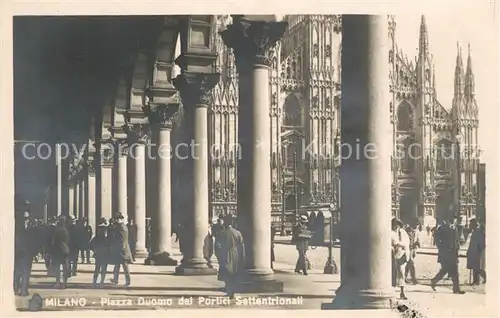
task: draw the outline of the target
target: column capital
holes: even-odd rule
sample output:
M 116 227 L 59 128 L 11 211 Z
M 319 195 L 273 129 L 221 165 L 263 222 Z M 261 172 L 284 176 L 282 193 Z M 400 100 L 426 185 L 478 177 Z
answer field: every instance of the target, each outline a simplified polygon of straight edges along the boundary
M 110 139 L 104 139 L 100 141 L 100 163 L 101 167 L 111 167 L 115 164 L 114 163 L 115 143 L 113 139 L 109 138 Z
M 92 156 L 88 156 L 87 159 L 86 163 L 88 175 L 92 177 L 95 177 L 96 171 L 94 160 L 94 157 Z
M 122 126 L 124 131 L 127 135 L 131 143 L 137 143 L 146 144 L 148 140 L 149 136 L 150 129 L 149 125 L 143 123 L 139 124 L 133 124 L 127 123 Z
M 238 16 L 233 16 L 233 23 L 225 30 L 220 33 L 225 45 L 234 50 L 236 65 L 239 73 L 249 70 L 257 65 L 271 66 L 275 48 L 277 43 L 283 36 L 288 26 L 288 22 L 260 21 L 251 20 Z
M 179 103 L 161 104 L 152 103 L 148 103 L 148 105 L 143 107 L 143 111 L 148 117 L 149 121 L 152 126 L 161 128 L 172 129 L 173 123 L 178 112 L 179 108 Z
M 174 86 L 177 88 L 180 93 L 185 106 L 203 105 L 207 106 L 211 104 L 210 97 L 210 91 L 216 86 L 220 79 L 220 73 L 202 73 L 186 72 L 173 79 Z

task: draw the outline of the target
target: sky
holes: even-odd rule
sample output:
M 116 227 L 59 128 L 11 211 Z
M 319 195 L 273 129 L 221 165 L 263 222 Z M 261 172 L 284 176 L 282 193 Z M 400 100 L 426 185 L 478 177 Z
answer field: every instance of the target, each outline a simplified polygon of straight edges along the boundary
M 485 152 L 493 145 L 492 132 L 495 125 L 493 111 L 497 106 L 498 85 L 497 78 L 497 52 L 498 38 L 491 4 L 478 2 L 473 12 L 469 7 L 458 6 L 438 7 L 430 12 L 425 12 L 429 41 L 430 51 L 433 55 L 435 63 L 438 101 L 447 109 L 452 106 L 454 74 L 457 52 L 457 40 L 462 48 L 463 63 L 465 69 L 467 63 L 468 45 L 470 43 L 473 70 L 475 76 L 476 90 L 476 97 L 479 109 L 479 143 Z M 413 60 L 418 48 L 418 42 L 421 14 L 398 14 L 396 18 L 396 36 L 399 47 L 407 54 L 409 59 Z M 486 158 L 483 153 L 482 159 Z

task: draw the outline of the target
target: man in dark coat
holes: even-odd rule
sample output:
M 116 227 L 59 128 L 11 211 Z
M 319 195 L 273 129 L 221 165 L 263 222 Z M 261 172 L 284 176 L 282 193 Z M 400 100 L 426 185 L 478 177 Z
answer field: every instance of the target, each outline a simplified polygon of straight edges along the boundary
M 86 262 L 88 264 L 90 264 L 90 246 L 89 244 L 91 240 L 93 235 L 93 231 L 86 218 L 85 217 L 82 221 L 81 236 L 81 245 L 80 256 L 82 264 Z
M 308 270 L 307 257 L 307 252 L 309 245 L 309 240 L 311 239 L 312 235 L 308 228 L 308 218 L 306 215 L 302 215 L 298 223 L 294 229 L 293 237 L 292 239 L 295 245 L 298 252 L 298 258 L 296 263 L 295 272 L 299 274 L 301 270 L 304 275 L 308 275 L 307 270 Z
M 443 224 L 436 232 L 436 244 L 438 248 L 438 261 L 441 265 L 441 269 L 431 281 L 431 287 L 434 291 L 436 285 L 447 273 L 453 282 L 453 293 L 458 294 L 464 294 L 465 292 L 460 289 L 458 266 L 458 258 L 460 246 L 460 234 L 458 226 L 459 222 L 459 218 L 453 217 L 451 224 Z
M 129 286 L 131 282 L 130 272 L 129 269 L 129 265 L 132 261 L 132 257 L 129 244 L 129 236 L 128 229 L 124 222 L 124 218 L 121 213 L 117 213 L 114 218 L 115 220 L 115 226 L 116 228 L 114 233 L 115 235 L 112 242 L 112 249 L 111 253 L 114 258 L 115 264 L 113 272 L 114 276 L 111 282 L 117 285 L 120 271 L 120 266 L 122 266 L 124 270 L 125 278 L 125 287 Z
M 38 239 L 36 235 L 35 229 L 30 226 L 29 217 L 29 213 L 27 211 L 21 215 L 16 217 L 15 232 L 15 247 L 14 270 L 14 276 L 13 287 L 16 294 L 23 296 L 28 296 L 29 279 L 31 274 L 32 262 L 38 250 Z
M 59 219 L 55 229 L 54 234 L 52 239 L 51 256 L 53 260 L 53 265 L 55 269 L 56 281 L 55 287 L 58 288 L 65 289 L 70 271 L 69 265 L 70 247 L 70 235 L 68 229 L 71 226 L 72 222 L 67 220 L 65 216 L 61 216 Z M 63 269 L 62 275 L 63 279 L 63 283 L 61 285 L 61 265 Z
M 94 251 L 95 263 L 93 278 L 93 287 L 97 287 L 97 280 L 100 274 L 100 286 L 103 287 L 104 285 L 105 277 L 110 254 L 109 240 L 107 236 L 107 230 L 108 226 L 106 218 L 101 218 L 98 226 L 96 231 L 96 235 L 89 244 L 90 248 Z
M 480 285 L 480 277 L 482 277 L 485 283 L 486 280 L 485 263 L 485 234 L 484 227 L 479 225 L 477 219 L 472 219 L 470 222 L 470 227 L 472 230 L 469 246 L 467 252 L 467 268 L 473 271 L 473 285 Z
M 81 237 L 81 225 L 79 222 L 77 225 L 77 221 L 74 217 L 70 216 L 67 220 L 68 224 L 69 237 L 70 256 L 69 254 L 70 270 L 71 276 L 76 276 L 77 274 L 78 260 L 78 256 L 80 248 L 81 242 L 80 243 Z
M 246 265 L 246 257 L 243 238 L 242 234 L 237 230 L 232 227 L 233 221 L 233 217 L 229 215 L 224 218 L 224 228 L 218 232 L 216 242 L 216 255 L 218 255 L 219 265 L 218 280 L 225 282 L 225 289 L 226 293 L 230 298 L 234 298 L 236 287 L 243 277 Z

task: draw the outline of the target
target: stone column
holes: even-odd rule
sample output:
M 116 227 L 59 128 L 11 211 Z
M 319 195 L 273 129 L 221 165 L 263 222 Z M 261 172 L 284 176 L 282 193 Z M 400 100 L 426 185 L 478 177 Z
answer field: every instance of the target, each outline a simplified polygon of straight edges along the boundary
M 62 188 L 63 186 L 63 160 L 60 158 L 62 157 L 61 152 L 61 146 L 60 144 L 56 144 L 56 196 L 55 194 L 56 201 L 56 215 L 58 216 L 62 214 L 63 208 Z
M 238 224 L 244 237 L 246 250 L 248 279 L 242 287 L 251 291 L 283 291 L 283 284 L 274 280 L 274 272 L 271 268 L 270 250 L 271 246 L 271 186 L 269 181 L 271 176 L 270 114 L 269 74 L 276 44 L 282 37 L 288 25 L 286 22 L 275 22 L 274 16 L 233 16 L 233 24 L 226 30 L 221 33 L 224 43 L 234 51 L 239 78 L 238 140 L 241 148 L 241 158 L 237 164 Z
M 341 285 L 332 303 L 323 305 L 322 309 L 378 309 L 389 308 L 391 291 L 391 161 L 392 143 L 390 137 L 392 130 L 390 122 L 387 57 L 388 47 L 388 25 L 385 15 L 374 16 L 362 15 L 344 15 L 342 29 L 342 104 L 341 109 L 342 123 L 341 132 L 342 144 L 349 144 L 353 150 L 357 144 L 363 153 L 348 156 L 344 154 L 340 170 L 341 178 L 341 221 L 340 225 L 341 245 Z
M 79 197 L 80 192 L 80 188 L 79 171 L 77 171 L 74 178 L 74 182 L 73 197 L 74 195 L 73 202 L 73 214 L 74 218 L 80 218 L 79 203 L 80 195 Z
M 69 208 L 67 212 L 63 213 L 66 215 L 74 215 L 74 180 L 70 180 L 72 179 L 68 180 L 68 208 Z M 71 178 L 72 178 L 71 174 L 70 177 Z
M 216 273 L 215 269 L 209 268 L 203 256 L 203 247 L 205 238 L 208 234 L 209 210 L 208 179 L 209 175 L 208 166 L 208 114 L 207 109 L 210 102 L 208 95 L 210 91 L 218 82 L 221 74 L 186 73 L 174 78 L 174 84 L 181 94 L 184 108 L 186 139 L 189 143 L 190 150 L 186 162 L 190 174 L 186 176 L 189 180 L 191 199 L 186 205 L 184 224 L 189 235 L 185 242 L 181 265 L 176 268 L 176 273 L 184 275 L 208 275 Z
M 99 164 L 100 184 L 100 217 L 104 217 L 108 220 L 112 217 L 113 213 L 113 204 L 112 206 L 113 199 L 112 195 L 113 175 L 114 156 L 113 151 L 109 148 L 113 146 L 106 144 L 101 144 L 100 160 Z
M 126 125 L 123 127 L 128 136 L 130 148 L 129 147 L 130 155 L 133 159 L 134 166 L 133 171 L 133 181 L 134 183 L 132 196 L 133 194 L 134 209 L 133 213 L 135 223 L 137 227 L 136 257 L 146 257 L 148 253 L 146 247 L 146 234 L 147 236 L 146 222 L 146 146 L 149 130 L 147 125 L 139 124 L 133 125 Z
M 116 156 L 117 164 L 117 171 L 116 175 L 117 179 L 115 185 L 116 183 L 116 194 L 117 212 L 121 213 L 124 217 L 127 223 L 129 216 L 128 217 L 127 197 L 127 172 L 128 150 L 127 146 L 124 142 L 120 142 L 117 151 L 117 158 Z
M 151 246 L 152 252 L 150 262 L 155 265 L 164 265 L 177 266 L 177 261 L 170 257 L 172 234 L 172 219 L 171 159 L 172 153 L 170 136 L 171 138 L 172 121 L 179 108 L 179 103 L 169 104 L 155 104 L 151 103 L 143 109 L 148 116 L 152 131 L 152 140 L 155 151 L 153 161 L 156 165 L 155 169 L 154 186 L 153 205 L 156 209 L 152 216 L 152 239 Z
M 87 161 L 87 180 L 85 190 L 86 188 L 86 198 L 87 214 L 88 222 L 92 229 L 94 234 L 95 234 L 97 224 L 96 211 L 96 173 L 94 164 L 93 160 L 93 156 L 89 155 Z
M 80 205 L 80 214 L 81 218 L 85 218 L 87 217 L 86 206 L 85 194 L 86 190 L 86 179 L 84 174 L 85 172 L 86 171 L 82 170 L 80 180 L 80 197 L 79 201 Z

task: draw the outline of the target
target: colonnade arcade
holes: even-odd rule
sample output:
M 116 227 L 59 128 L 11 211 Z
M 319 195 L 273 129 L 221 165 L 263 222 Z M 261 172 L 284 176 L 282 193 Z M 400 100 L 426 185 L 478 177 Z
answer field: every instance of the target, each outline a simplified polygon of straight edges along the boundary
M 139 255 L 146 252 L 146 219 L 151 218 L 152 234 L 151 247 L 154 255 L 166 255 L 165 264 L 172 265 L 176 262 L 169 258 L 172 223 L 182 223 L 187 234 L 181 263 L 175 268 L 178 275 L 215 275 L 215 270 L 208 267 L 203 256 L 203 245 L 209 221 L 209 182 L 208 117 L 210 92 L 218 82 L 221 75 L 213 72 L 213 64 L 216 58 L 212 39 L 214 16 L 169 16 L 163 18 L 161 25 L 152 24 L 138 35 L 130 55 L 124 58 L 117 81 L 109 85 L 112 92 L 88 119 L 88 129 L 78 143 L 84 150 L 67 160 L 57 159 L 56 215 L 71 214 L 77 217 L 87 217 L 94 228 L 98 219 L 120 213 L 127 219 L 134 220 L 138 229 L 136 249 Z M 266 291 L 283 291 L 283 283 L 275 280 L 271 264 L 271 194 L 270 95 L 268 82 L 273 49 L 287 28 L 287 22 L 278 22 L 274 16 L 234 16 L 232 24 L 219 35 L 227 46 L 233 49 L 239 81 L 238 143 L 242 153 L 237 164 L 237 206 L 238 224 L 245 240 L 247 259 L 247 278 L 242 284 L 243 289 Z M 340 169 L 342 193 L 341 228 L 342 254 L 342 285 L 332 306 L 384 308 L 389 305 L 390 276 L 391 158 L 380 156 L 376 159 L 344 160 Z M 386 16 L 358 16 L 343 17 L 342 94 L 342 142 L 363 144 L 376 143 L 385 151 L 390 152 L 392 142 L 385 137 L 390 134 L 389 113 L 388 71 L 386 65 L 388 46 Z M 196 144 L 186 159 L 165 155 L 165 149 L 180 143 Z M 173 186 L 184 188 L 185 196 L 172 198 Z M 179 220 L 172 220 L 172 206 L 180 208 Z M 88 94 L 104 94 L 99 91 L 86 90 Z M 381 92 L 376 97 L 368 93 L 375 90 Z M 380 237 L 376 243 L 370 238 L 374 236 Z M 175 133 L 182 126 L 182 134 Z

